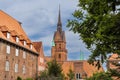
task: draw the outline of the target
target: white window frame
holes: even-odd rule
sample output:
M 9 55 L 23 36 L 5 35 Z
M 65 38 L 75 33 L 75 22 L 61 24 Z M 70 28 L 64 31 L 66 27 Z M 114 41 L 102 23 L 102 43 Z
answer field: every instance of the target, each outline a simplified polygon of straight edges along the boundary
M 33 47 L 31 43 L 30 45 L 30 49 L 34 48 Z
M 15 67 L 15 69 L 14 67 L 16 74 L 18 71 L 18 64 L 16 62 Z
M 19 50 L 20 49 L 16 48 L 15 55 L 18 56 L 19 56 Z
M 81 74 L 80 73 L 76 73 L 76 79 L 79 80 L 81 79 Z
M 18 44 L 19 40 L 19 37 L 16 36 L 16 41 Z
M 44 63 L 44 59 L 40 57 L 40 62 L 43 63 Z
M 5 71 L 9 71 L 10 64 L 9 61 L 6 61 L 5 66 Z
M 11 33 L 7 32 L 7 39 L 10 39 L 10 34 Z
M 25 51 L 23 51 L 23 58 L 26 59 L 26 55 L 27 55 Z
M 6 49 L 6 53 L 9 54 L 10 54 L 10 45 L 7 45 Z
M 26 41 L 24 39 L 23 44 L 25 47 L 26 45 Z
M 22 73 L 25 74 L 26 73 L 26 69 L 24 64 L 22 67 Z
M 120 61 L 117 63 L 120 64 Z

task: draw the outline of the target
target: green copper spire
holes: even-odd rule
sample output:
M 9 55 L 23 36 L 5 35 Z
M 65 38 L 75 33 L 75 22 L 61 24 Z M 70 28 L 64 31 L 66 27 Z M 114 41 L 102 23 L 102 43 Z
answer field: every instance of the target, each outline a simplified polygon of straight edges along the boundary
M 52 46 L 55 46 L 54 39 L 52 42 Z
M 80 60 L 84 60 L 84 54 L 80 49 Z

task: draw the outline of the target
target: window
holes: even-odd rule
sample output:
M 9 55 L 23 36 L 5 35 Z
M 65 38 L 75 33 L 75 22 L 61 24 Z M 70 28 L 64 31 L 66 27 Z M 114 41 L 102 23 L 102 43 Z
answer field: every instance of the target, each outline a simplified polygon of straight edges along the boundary
M 76 75 L 76 79 L 79 79 L 77 80 L 81 79 L 81 77 L 80 73 L 77 73 Z
M 40 57 L 40 62 L 43 63 L 44 63 L 44 59 Z
M 23 64 L 22 71 L 24 75 L 26 71 L 25 66 L 26 65 L 24 65 Z
M 9 71 L 9 65 L 10 67 L 9 62 L 10 61 L 6 61 L 5 67 L 5 71 Z
M 120 61 L 117 63 L 120 64 Z
M 18 44 L 19 40 L 19 39 L 20 38 L 16 37 L 16 41 Z
M 30 46 L 30 49 L 32 49 L 32 43 Z
M 59 44 L 59 49 L 61 49 L 61 44 Z
M 24 40 L 23 45 L 26 46 L 26 41 L 25 42 Z
M 61 58 L 61 54 L 60 53 L 58 57 Z
M 10 33 L 8 31 L 7 33 L 7 37 L 9 40 L 10 37 Z
M 18 64 L 15 64 L 15 72 L 18 72 Z
M 10 54 L 10 47 L 11 46 L 7 45 L 6 53 L 9 54 Z
M 26 53 L 27 52 L 23 51 L 23 56 L 24 60 L 26 57 Z
M 19 54 L 19 50 L 17 48 L 16 50 L 16 56 L 20 55 Z

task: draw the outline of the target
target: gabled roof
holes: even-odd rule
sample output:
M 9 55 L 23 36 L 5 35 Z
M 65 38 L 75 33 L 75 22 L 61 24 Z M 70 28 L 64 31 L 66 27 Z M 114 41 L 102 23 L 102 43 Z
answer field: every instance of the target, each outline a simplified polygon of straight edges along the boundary
M 42 42 L 33 42 L 33 45 L 39 54 L 39 56 L 44 58 L 44 52 Z
M 29 38 L 28 37 L 24 31 L 21 25 L 21 23 L 6 13 L 1 10 L 0 11 L 0 31 L 3 32 L 11 32 L 9 33 L 13 36 L 11 36 L 9 41 L 16 44 L 15 40 L 11 37 L 16 36 L 18 36 L 20 39 L 21 41 L 21 39 L 27 41 L 28 41 Z M 31 49 L 30 50 L 30 45 L 28 45 L 24 46 L 20 41 L 19 44 L 19 45 L 25 47 L 27 49 L 37 53 L 37 52 L 34 47 Z M 4 39 L 5 40 L 6 39 L 7 40 L 5 36 L 6 35 L 0 35 L 0 37 Z M 32 42 L 30 41 L 28 42 L 32 44 Z M 1 34 L 3 34 L 2 32 Z
M 37 53 L 38 51 L 39 53 L 42 46 L 42 42 L 33 42 L 33 44 L 35 48 L 37 51 Z

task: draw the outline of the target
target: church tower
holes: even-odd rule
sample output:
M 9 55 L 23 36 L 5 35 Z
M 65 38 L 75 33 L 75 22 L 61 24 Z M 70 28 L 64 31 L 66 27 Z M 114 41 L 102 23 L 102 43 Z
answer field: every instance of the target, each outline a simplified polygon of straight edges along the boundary
M 65 33 L 62 29 L 61 15 L 60 12 L 60 6 L 59 8 L 58 21 L 57 26 L 57 30 L 55 31 L 52 43 L 52 47 L 51 52 L 53 60 L 54 59 L 58 62 L 67 61 L 67 53 L 66 44 Z

